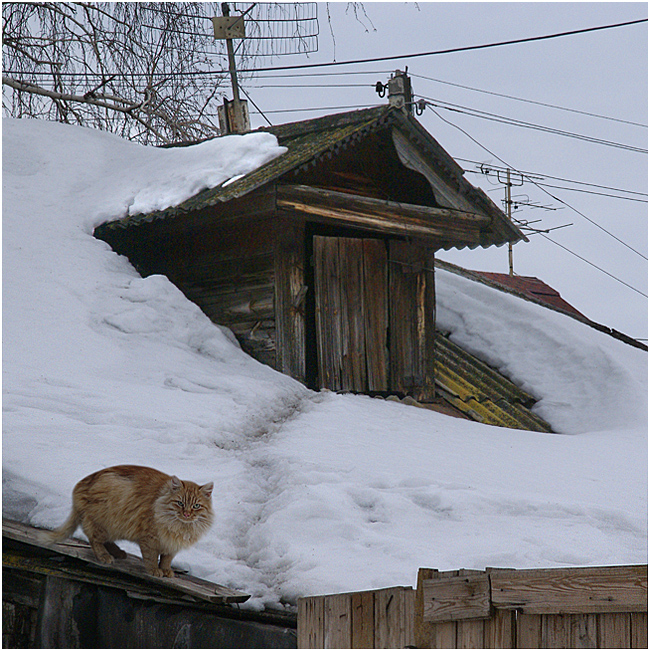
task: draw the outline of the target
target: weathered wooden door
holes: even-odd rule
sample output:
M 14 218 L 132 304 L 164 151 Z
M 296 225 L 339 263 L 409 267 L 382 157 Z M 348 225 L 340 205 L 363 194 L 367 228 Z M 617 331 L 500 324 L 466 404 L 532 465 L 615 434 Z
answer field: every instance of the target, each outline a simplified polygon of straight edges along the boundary
M 387 253 L 385 241 L 373 239 L 315 236 L 313 242 L 316 313 L 316 331 L 319 384 L 322 388 L 360 392 L 388 390 L 388 332 L 388 317 L 387 298 L 388 288 Z
M 435 358 L 435 319 L 434 254 L 432 249 L 422 244 L 394 240 L 389 242 L 389 284 L 390 361 L 389 370 L 391 390 L 412 396 L 420 401 L 429 401 L 435 397 Z
M 424 245 L 391 239 L 387 245 L 383 240 L 371 239 L 314 236 L 314 251 L 315 312 L 319 387 L 354 392 L 392 392 L 410 395 L 421 401 L 429 401 L 435 397 L 434 358 L 435 324 L 434 258 L 432 249 Z

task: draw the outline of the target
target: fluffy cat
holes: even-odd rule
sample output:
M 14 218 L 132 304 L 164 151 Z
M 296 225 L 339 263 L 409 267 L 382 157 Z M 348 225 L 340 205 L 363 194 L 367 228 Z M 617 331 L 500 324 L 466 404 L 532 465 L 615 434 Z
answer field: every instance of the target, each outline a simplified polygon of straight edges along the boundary
M 184 481 L 151 468 L 129 465 L 121 465 L 100 470 L 79 481 L 73 490 L 73 505 L 71 514 L 63 525 L 49 534 L 52 541 L 61 541 L 71 536 L 80 524 L 98 560 L 111 565 L 113 558 L 125 558 L 127 554 L 113 542 L 122 539 L 139 543 L 145 568 L 151 575 L 159 577 L 174 577 L 170 562 L 180 550 L 194 544 L 211 526 L 213 519 L 211 498 L 213 482 L 200 486 L 190 481 Z

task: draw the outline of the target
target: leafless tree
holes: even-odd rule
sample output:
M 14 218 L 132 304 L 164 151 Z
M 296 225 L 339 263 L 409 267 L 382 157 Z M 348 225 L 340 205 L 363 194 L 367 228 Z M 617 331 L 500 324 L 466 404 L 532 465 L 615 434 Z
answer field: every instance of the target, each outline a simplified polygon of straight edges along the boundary
M 141 143 L 158 144 L 201 138 L 218 132 L 216 105 L 221 85 L 228 76 L 205 73 L 223 67 L 218 56 L 222 44 L 212 40 L 212 26 L 206 14 L 205 3 L 105 2 L 97 3 L 79 2 L 11 3 L 2 4 L 3 26 L 3 109 L 6 116 L 43 118 L 108 130 Z

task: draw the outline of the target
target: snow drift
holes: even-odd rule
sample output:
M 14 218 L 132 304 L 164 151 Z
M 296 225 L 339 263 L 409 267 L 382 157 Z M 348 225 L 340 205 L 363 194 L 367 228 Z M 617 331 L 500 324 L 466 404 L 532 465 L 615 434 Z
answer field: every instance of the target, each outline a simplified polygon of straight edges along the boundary
M 3 120 L 3 348 L 4 358 L 3 515 L 44 528 L 59 525 L 68 513 L 72 486 L 87 473 L 118 463 L 144 464 L 200 483 L 215 480 L 215 526 L 197 546 L 176 556 L 179 565 L 202 577 L 251 593 L 250 608 L 291 606 L 300 595 L 413 584 L 420 565 L 443 569 L 633 563 L 646 561 L 647 355 L 570 318 L 446 272 L 437 272 L 438 322 L 455 341 L 499 369 L 539 400 L 536 409 L 561 435 L 540 434 L 486 426 L 395 403 L 358 396 L 316 393 L 244 355 L 230 332 L 212 323 L 163 276 L 139 277 L 129 262 L 91 235 L 100 222 L 176 204 L 202 188 L 216 186 L 283 153 L 272 135 L 259 133 L 226 137 L 183 149 L 149 149 L 97 131 L 42 121 Z

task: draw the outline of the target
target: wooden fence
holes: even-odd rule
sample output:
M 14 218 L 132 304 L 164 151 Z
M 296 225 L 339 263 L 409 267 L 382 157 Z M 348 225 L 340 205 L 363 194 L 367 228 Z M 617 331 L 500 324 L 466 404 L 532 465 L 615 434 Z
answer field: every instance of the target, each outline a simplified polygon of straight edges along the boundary
M 298 648 L 305 648 L 592 648 L 648 648 L 647 586 L 647 565 L 632 566 L 526 570 L 490 569 L 483 571 L 466 570 L 443 572 L 431 569 L 419 569 L 417 590 L 403 587 L 374 591 L 303 598 L 298 603 Z
M 381 590 L 303 598 L 298 600 L 298 648 L 403 648 L 414 644 L 414 619 L 415 591 L 410 587 L 395 587 Z

